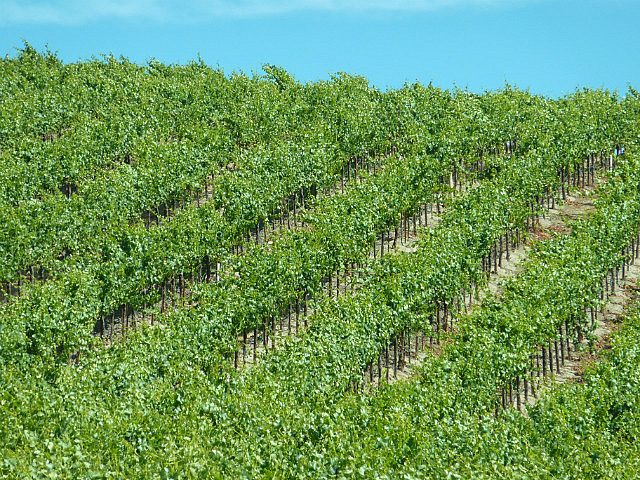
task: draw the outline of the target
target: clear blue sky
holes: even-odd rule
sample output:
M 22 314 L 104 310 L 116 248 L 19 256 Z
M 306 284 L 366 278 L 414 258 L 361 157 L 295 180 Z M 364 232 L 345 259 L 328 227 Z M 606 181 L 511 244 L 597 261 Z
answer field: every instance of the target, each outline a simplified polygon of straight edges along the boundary
M 259 71 L 264 62 L 281 65 L 302 81 L 327 78 L 330 73 L 341 71 L 364 75 L 379 88 L 396 87 L 416 80 L 448 88 L 455 85 L 475 91 L 500 88 L 506 81 L 533 92 L 556 96 L 572 92 L 578 87 L 602 87 L 626 92 L 628 83 L 640 89 L 640 0 L 239 0 L 178 0 L 0 0 L 0 55 L 13 55 L 24 39 L 39 49 L 48 44 L 65 61 L 74 61 L 109 51 L 142 64 L 152 57 L 167 63 L 185 63 L 200 54 L 206 63 L 219 66 L 229 73 L 234 70 Z

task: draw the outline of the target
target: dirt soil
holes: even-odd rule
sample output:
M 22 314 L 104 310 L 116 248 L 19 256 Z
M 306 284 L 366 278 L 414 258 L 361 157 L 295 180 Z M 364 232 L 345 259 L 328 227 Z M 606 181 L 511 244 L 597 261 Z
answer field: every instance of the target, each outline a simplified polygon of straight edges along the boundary
M 485 290 L 479 292 L 478 296 L 467 298 L 466 307 L 467 311 L 471 310 L 484 298 L 490 293 L 499 298 L 502 292 L 502 283 L 504 279 L 518 274 L 523 268 L 533 243 L 547 240 L 570 233 L 571 229 L 569 222 L 582 218 L 595 211 L 594 198 L 595 187 L 586 187 L 579 192 L 570 194 L 564 202 L 554 202 L 550 204 L 551 209 L 539 218 L 539 222 L 530 228 L 528 232 L 528 239 L 519 245 L 517 249 L 511 251 L 509 260 L 503 257 L 501 266 L 492 274 Z M 389 383 L 409 379 L 415 376 L 417 367 L 421 365 L 427 356 L 436 354 L 436 349 L 428 347 L 418 351 L 417 356 L 415 351 L 406 353 L 407 361 L 405 367 L 397 373 L 395 377 L 390 378 Z

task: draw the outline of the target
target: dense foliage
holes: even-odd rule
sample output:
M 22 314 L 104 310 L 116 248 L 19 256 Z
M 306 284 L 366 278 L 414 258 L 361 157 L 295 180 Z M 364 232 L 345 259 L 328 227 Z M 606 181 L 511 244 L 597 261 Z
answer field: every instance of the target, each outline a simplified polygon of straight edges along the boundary
M 499 405 L 501 391 L 532 373 L 531 356 L 563 332 L 574 340 L 591 329 L 587 311 L 606 302 L 603 280 L 638 253 L 637 238 L 640 226 L 639 98 L 632 88 L 624 99 L 605 91 L 584 90 L 556 101 L 512 88 L 480 95 L 413 85 L 385 93 L 370 87 L 364 78 L 340 74 L 325 82 L 301 84 L 277 66 L 265 66 L 263 76 L 227 75 L 195 61 L 186 66 L 137 65 L 110 57 L 66 65 L 49 52 L 40 54 L 27 45 L 16 58 L 0 60 L 1 273 L 6 293 L 0 312 L 0 477 L 13 478 L 632 478 L 638 475 L 639 314 L 633 313 L 615 339 L 610 357 L 587 374 L 585 383 L 555 389 L 524 414 Z M 523 234 L 549 198 L 559 199 L 567 187 L 593 175 L 597 166 L 607 175 L 594 215 L 573 225 L 572 232 L 536 246 L 522 272 L 506 283 L 500 301 L 490 298 L 468 314 L 457 313 L 454 332 L 442 325 L 440 311 L 454 311 L 464 296 L 485 284 L 491 259 Z M 366 385 L 366 372 L 394 338 L 424 331 L 443 344 L 437 356 L 428 355 L 415 379 L 375 388 Z M 312 298 L 308 328 L 262 356 L 252 368 L 232 368 L 242 333 L 271 325 L 291 304 Z M 416 251 L 375 257 L 376 241 L 432 201 L 446 206 L 436 227 L 422 229 Z M 153 312 L 156 321 L 104 344 L 95 326 L 124 307 Z M 349 270 L 353 289 L 338 297 L 322 293 L 325 279 Z M 177 277 L 192 295 L 167 309 L 156 306 Z M 289 218 L 295 208 L 294 227 L 266 238 L 268 223 Z

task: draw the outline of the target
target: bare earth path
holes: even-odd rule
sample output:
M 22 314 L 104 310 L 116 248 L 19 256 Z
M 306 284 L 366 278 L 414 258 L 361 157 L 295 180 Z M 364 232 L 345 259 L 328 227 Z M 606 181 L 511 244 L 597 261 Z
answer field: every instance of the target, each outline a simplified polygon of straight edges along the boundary
M 544 378 L 539 379 L 536 395 L 529 395 L 526 405 L 534 405 L 540 397 L 540 392 L 544 392 L 556 384 L 576 382 L 583 382 L 583 374 L 588 367 L 599 360 L 606 350 L 610 349 L 610 337 L 612 333 L 619 325 L 628 307 L 640 299 L 640 288 L 637 281 L 640 276 L 640 264 L 631 264 L 626 270 L 624 278 L 620 278 L 613 293 L 609 295 L 605 306 L 602 310 L 595 312 L 594 321 L 594 329 L 590 336 L 585 337 L 578 347 L 565 354 L 564 361 L 560 360 L 551 374 Z M 517 399 L 514 397 L 513 406 L 517 408 Z
M 518 247 L 510 252 L 509 259 L 503 258 L 502 263 L 491 276 L 486 289 L 466 303 L 466 310 L 469 311 L 490 293 L 499 298 L 502 291 L 501 285 L 503 280 L 516 275 L 523 269 L 533 242 L 547 240 L 556 235 L 564 235 L 570 232 L 569 222 L 582 218 L 595 211 L 595 207 L 593 202 L 595 187 L 585 187 L 578 192 L 569 194 L 564 202 L 556 204 L 539 219 L 539 223 L 528 231 L 529 237 L 526 242 L 521 242 Z M 389 383 L 412 378 L 416 375 L 416 368 L 420 366 L 428 355 L 437 355 L 440 349 L 436 344 L 417 351 L 413 350 L 404 352 L 405 364 L 400 368 L 395 369 L 395 377 L 393 365 L 388 365 L 390 372 Z M 385 367 L 386 355 L 382 362 L 382 366 Z M 374 379 L 374 384 L 378 383 Z

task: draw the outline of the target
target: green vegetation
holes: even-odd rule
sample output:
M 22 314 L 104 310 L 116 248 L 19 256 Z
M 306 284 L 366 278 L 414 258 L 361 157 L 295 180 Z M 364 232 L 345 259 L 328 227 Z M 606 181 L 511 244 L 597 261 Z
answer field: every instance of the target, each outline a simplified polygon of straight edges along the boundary
M 40 54 L 27 45 L 16 59 L 0 60 L 0 245 L 4 303 L 0 307 L 0 478 L 636 478 L 639 470 L 640 312 L 629 313 L 606 359 L 589 370 L 583 383 L 554 387 L 521 413 L 504 400 L 507 389 L 527 388 L 525 380 L 540 372 L 531 359 L 550 342 L 574 342 L 591 331 L 590 310 L 602 307 L 617 270 L 638 258 L 640 222 L 640 100 L 632 88 L 624 98 L 606 91 L 583 90 L 561 99 L 549 99 L 512 88 L 479 94 L 412 85 L 385 93 L 370 87 L 365 79 L 341 74 L 325 82 L 301 84 L 278 67 L 265 66 L 263 76 L 229 75 L 194 61 L 187 66 L 137 65 L 110 57 L 66 65 L 49 53 Z M 519 241 L 551 201 L 560 201 L 567 189 L 593 182 L 596 173 L 606 179 L 598 189 L 597 213 L 573 224 L 571 232 L 536 245 L 520 273 L 506 282 L 500 299 L 488 297 L 466 314 L 460 308 L 467 296 L 485 285 L 491 269 Z M 437 355 L 427 355 L 414 379 L 377 386 L 367 380 L 388 345 L 420 334 L 439 344 Z M 276 319 L 309 307 L 303 330 L 264 351 L 252 365 L 234 369 L 245 335 L 276 335 Z M 381 256 L 379 244 L 410 225 L 418 234 L 414 249 Z M 426 204 L 436 205 L 441 217 L 435 226 L 415 227 Z M 322 287 L 333 279 L 344 286 L 342 295 Z

